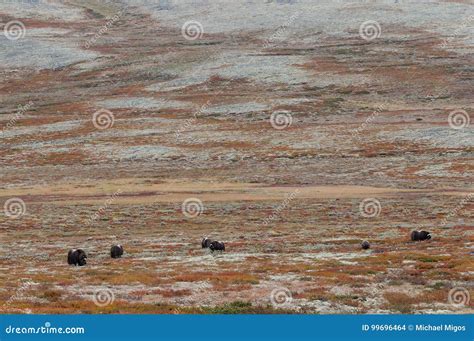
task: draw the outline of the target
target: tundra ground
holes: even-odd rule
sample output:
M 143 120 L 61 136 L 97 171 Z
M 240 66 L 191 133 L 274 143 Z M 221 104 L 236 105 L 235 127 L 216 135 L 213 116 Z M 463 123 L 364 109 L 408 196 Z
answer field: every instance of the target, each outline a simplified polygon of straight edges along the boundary
M 0 205 L 0 313 L 473 313 L 473 159 L 474 133 L 472 127 L 472 4 L 467 1 L 400 2 L 268 1 L 163 1 L 153 2 L 73 0 L 30 3 L 0 2 L 0 22 L 22 22 L 24 36 L 0 35 Z M 67 251 L 72 248 L 83 248 L 89 256 L 85 267 L 67 266 Z M 225 242 L 227 251 L 213 254 L 199 245 L 204 235 Z M 410 242 L 411 230 L 430 230 L 433 239 L 421 242 Z M 110 259 L 109 250 L 114 243 L 122 244 L 126 254 L 120 259 Z M 183 29 L 193 22 L 198 36 Z M 365 239 L 372 245 L 368 251 L 359 246 Z M 368 22 L 375 35 L 360 28 Z

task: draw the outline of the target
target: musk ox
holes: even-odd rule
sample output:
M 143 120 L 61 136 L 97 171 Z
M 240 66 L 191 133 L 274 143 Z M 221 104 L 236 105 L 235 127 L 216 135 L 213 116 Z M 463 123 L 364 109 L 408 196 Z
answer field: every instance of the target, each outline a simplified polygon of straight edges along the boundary
M 361 248 L 365 250 L 369 249 L 370 247 L 370 243 L 367 241 L 363 241 L 361 244 Z
M 202 248 L 209 248 L 210 245 L 212 241 L 210 238 L 205 237 L 205 238 L 202 239 L 202 244 L 201 242 Z
M 70 249 L 68 253 L 68 263 L 69 265 L 82 266 L 86 265 L 86 261 L 87 257 L 86 253 L 81 249 Z
M 120 258 L 123 254 L 123 247 L 120 245 L 113 245 L 110 250 L 111 258 Z
M 225 244 L 222 242 L 216 241 L 212 241 L 209 246 L 209 249 L 212 251 L 225 251 Z
M 414 241 L 420 241 L 432 239 L 431 238 L 430 232 L 424 231 L 412 231 L 411 234 L 411 240 Z

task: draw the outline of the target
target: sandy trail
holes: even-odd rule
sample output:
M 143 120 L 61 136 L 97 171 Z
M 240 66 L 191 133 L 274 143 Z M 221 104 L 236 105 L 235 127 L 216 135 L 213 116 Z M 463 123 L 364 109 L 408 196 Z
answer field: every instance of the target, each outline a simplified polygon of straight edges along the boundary
M 405 195 L 432 195 L 465 196 L 474 191 L 474 190 L 444 189 L 405 189 L 385 187 L 357 186 L 353 185 L 341 186 L 271 186 L 252 183 L 241 183 L 202 181 L 191 181 L 155 183 L 150 179 L 114 179 L 116 180 L 97 183 L 76 183 L 52 186 L 38 186 L 0 190 L 0 197 L 28 196 L 31 203 L 37 201 L 64 204 L 65 199 L 72 204 L 82 204 L 102 202 L 105 198 L 114 196 L 112 204 L 144 204 L 156 202 L 180 202 L 193 196 L 208 202 L 261 201 L 282 200 L 290 196 L 302 199 L 323 199 L 385 197 Z

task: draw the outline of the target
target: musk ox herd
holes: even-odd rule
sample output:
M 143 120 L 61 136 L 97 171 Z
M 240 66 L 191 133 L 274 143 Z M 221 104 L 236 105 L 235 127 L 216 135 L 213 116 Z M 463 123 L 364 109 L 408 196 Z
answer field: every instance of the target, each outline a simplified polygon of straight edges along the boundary
M 87 261 L 87 255 L 84 250 L 80 249 L 71 249 L 68 253 L 67 261 L 69 265 L 80 266 L 86 265 Z M 220 241 L 213 240 L 207 237 L 206 237 L 201 240 L 201 245 L 203 249 L 208 249 L 212 252 L 219 251 L 225 251 L 225 244 Z M 431 236 L 430 232 L 424 231 L 412 231 L 410 237 L 412 241 L 419 241 L 430 240 Z M 111 258 L 119 258 L 123 255 L 124 251 L 122 245 L 113 245 L 110 250 L 110 254 Z M 370 243 L 367 241 L 363 241 L 361 244 L 361 248 L 364 250 L 368 250 L 370 247 Z
M 68 253 L 67 261 L 69 265 L 79 266 L 83 266 L 87 264 L 87 255 L 84 250 L 80 249 L 71 249 Z M 225 244 L 220 241 L 215 241 L 206 237 L 201 241 L 202 248 L 207 248 L 211 250 L 211 252 L 218 251 L 225 251 Z M 111 258 L 119 258 L 123 255 L 124 251 L 123 246 L 119 244 L 117 245 L 112 245 L 110 250 L 110 254 Z
M 87 261 L 86 262 L 87 256 L 84 250 L 80 249 L 72 249 L 68 251 L 68 256 L 67 260 L 69 265 L 79 266 L 83 266 L 86 265 Z M 110 252 L 111 258 L 120 258 L 123 254 L 123 247 L 120 245 L 113 245 L 111 248 Z

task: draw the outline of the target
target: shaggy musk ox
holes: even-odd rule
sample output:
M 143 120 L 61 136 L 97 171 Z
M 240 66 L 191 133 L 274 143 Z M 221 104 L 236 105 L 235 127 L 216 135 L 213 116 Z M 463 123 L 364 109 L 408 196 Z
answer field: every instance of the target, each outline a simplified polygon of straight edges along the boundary
M 225 251 L 225 244 L 222 242 L 216 241 L 212 241 L 209 246 L 209 249 L 212 251 Z
M 366 250 L 370 248 L 370 243 L 367 241 L 363 241 L 361 245 L 362 249 Z
M 120 245 L 113 245 L 110 250 L 111 258 L 120 258 L 123 254 L 123 247 Z
M 201 242 L 202 248 L 209 248 L 210 244 L 211 244 L 212 240 L 206 237 L 202 239 L 202 244 Z
M 69 265 L 82 266 L 86 265 L 86 260 L 87 256 L 85 252 L 81 249 L 71 249 L 68 253 L 68 263 Z
M 411 240 L 414 241 L 420 241 L 432 239 L 431 238 L 430 232 L 424 231 L 412 231 L 411 234 Z

